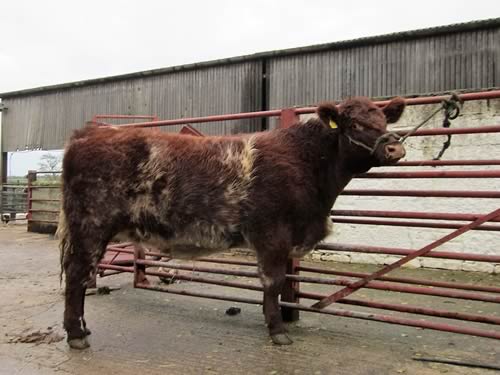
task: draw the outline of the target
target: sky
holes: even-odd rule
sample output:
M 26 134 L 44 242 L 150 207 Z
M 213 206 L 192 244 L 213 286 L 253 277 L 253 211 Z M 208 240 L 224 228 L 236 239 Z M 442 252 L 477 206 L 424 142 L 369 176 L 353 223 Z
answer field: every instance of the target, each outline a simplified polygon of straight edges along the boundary
M 365 0 L 349 1 L 321 0 L 252 0 L 172 1 L 88 0 L 84 1 L 50 0 L 0 0 L 0 92 L 4 92 L 165 67 L 273 50 L 303 46 L 490 18 L 500 17 L 500 7 L 497 0 L 457 0 L 371 1 Z M 37 167 L 39 155 L 44 153 L 14 153 L 10 174 L 16 175 Z

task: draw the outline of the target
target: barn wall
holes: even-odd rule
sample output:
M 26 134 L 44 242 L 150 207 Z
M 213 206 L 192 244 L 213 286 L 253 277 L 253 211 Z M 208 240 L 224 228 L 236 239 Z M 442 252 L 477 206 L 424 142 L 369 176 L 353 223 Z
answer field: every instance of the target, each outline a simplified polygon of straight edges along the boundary
M 456 33 L 350 47 L 311 54 L 306 54 L 270 59 L 267 64 L 267 74 L 269 82 L 269 108 L 278 108 L 302 105 L 312 105 L 324 100 L 334 100 L 356 95 L 378 97 L 438 92 L 461 89 L 482 88 L 500 86 L 499 63 L 500 28 Z
M 47 149 L 61 149 L 74 129 L 80 128 L 96 114 L 153 114 L 162 119 L 167 119 L 261 110 L 261 64 L 256 62 L 246 62 L 240 64 L 224 65 L 195 70 L 177 72 L 163 75 L 110 82 L 25 96 L 6 97 L 3 102 L 9 109 L 3 113 L 3 151 L 11 151 L 42 148 Z M 205 134 L 229 134 L 255 131 L 261 128 L 261 120 L 242 120 L 216 123 L 195 126 Z M 173 131 L 178 131 L 180 127 L 169 127 Z

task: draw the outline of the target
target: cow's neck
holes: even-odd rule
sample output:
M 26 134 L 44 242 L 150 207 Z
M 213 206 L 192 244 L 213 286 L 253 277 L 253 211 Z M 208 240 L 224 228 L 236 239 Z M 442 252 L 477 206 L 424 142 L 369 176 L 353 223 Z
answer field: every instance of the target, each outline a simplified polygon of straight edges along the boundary
M 367 172 L 373 165 L 373 164 L 364 151 L 352 147 L 354 146 L 345 141 L 347 140 L 339 134 L 337 137 L 336 153 L 333 159 L 334 161 L 334 169 L 333 171 L 337 195 L 345 188 L 355 175 Z

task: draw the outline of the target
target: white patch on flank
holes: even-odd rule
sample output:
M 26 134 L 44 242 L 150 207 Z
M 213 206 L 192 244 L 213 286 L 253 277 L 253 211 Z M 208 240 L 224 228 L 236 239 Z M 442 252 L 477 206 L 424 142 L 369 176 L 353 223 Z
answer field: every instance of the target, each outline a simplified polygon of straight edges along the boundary
M 152 246 L 163 252 L 168 252 L 173 258 L 192 259 L 217 252 L 228 250 L 232 244 L 229 234 L 237 231 L 240 223 L 239 213 L 242 202 L 248 198 L 248 193 L 253 177 L 256 152 L 254 138 L 240 140 L 224 145 L 219 161 L 231 171 L 230 176 L 214 176 L 214 182 L 224 186 L 224 205 L 213 208 L 210 221 L 199 221 L 194 214 L 189 223 L 183 224 L 181 228 L 172 228 L 174 232 L 172 237 L 167 239 L 155 234 L 135 231 L 140 243 L 145 246 Z M 161 208 L 156 205 L 151 194 L 154 181 L 162 177 L 165 172 L 164 168 L 168 167 L 168 149 L 152 144 L 149 158 L 140 164 L 141 182 L 133 188 L 145 192 L 134 200 L 129 208 L 132 221 L 137 221 L 141 220 L 141 213 L 145 213 L 160 220 L 164 211 L 169 204 L 169 190 L 168 186 L 162 191 Z M 239 142 L 243 142 L 243 149 L 239 148 Z M 175 226 L 176 222 L 170 224 Z

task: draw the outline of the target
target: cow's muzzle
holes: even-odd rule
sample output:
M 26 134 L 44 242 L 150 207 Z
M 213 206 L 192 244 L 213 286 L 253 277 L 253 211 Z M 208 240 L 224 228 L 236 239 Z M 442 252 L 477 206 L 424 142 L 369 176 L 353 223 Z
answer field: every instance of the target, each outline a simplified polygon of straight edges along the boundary
M 396 162 L 403 158 L 406 154 L 405 149 L 402 143 L 401 143 L 397 141 L 387 144 L 385 144 L 384 149 L 384 153 L 386 161 L 391 164 Z

